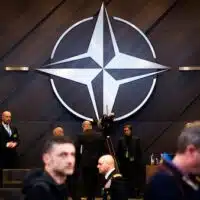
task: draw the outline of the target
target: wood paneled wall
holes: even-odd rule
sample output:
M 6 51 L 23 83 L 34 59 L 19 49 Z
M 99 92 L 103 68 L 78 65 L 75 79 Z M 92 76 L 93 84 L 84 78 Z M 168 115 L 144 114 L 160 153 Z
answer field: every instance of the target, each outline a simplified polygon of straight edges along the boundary
M 4 71 L 4 67 L 8 65 L 21 65 L 30 66 L 36 68 L 48 63 L 53 48 L 60 35 L 69 27 L 82 19 L 95 15 L 101 6 L 102 0 L 17 0 L 3 0 L 0 9 L 0 111 L 8 109 L 12 111 L 13 117 L 13 123 L 20 129 L 21 145 L 19 149 L 21 160 L 21 166 L 26 167 L 38 166 L 40 163 L 40 152 L 44 141 L 51 133 L 53 127 L 60 125 L 64 127 L 66 133 L 73 136 L 77 134 L 81 131 L 81 120 L 67 111 L 56 98 L 49 83 L 48 77 L 34 71 L 26 72 L 8 72 Z M 185 121 L 200 119 L 200 72 L 180 72 L 175 70 L 178 66 L 189 65 L 200 65 L 200 14 L 199 10 L 200 2 L 193 0 L 128 0 L 124 1 L 120 0 L 110 0 L 105 2 L 109 16 L 117 16 L 129 21 L 137 26 L 147 35 L 154 47 L 157 57 L 157 62 L 164 65 L 169 66 L 173 69 L 158 76 L 157 84 L 152 96 L 144 107 L 138 112 L 127 119 L 121 121 L 116 123 L 116 129 L 117 131 L 115 139 L 121 134 L 123 124 L 130 123 L 134 125 L 134 133 L 141 138 L 143 151 L 146 157 L 152 152 L 160 152 L 164 151 L 173 152 L 176 148 L 176 139 Z

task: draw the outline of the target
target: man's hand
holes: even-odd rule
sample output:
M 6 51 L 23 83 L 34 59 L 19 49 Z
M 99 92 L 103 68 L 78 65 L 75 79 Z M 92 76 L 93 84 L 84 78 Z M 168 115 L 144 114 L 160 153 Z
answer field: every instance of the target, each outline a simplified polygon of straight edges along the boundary
M 130 158 L 130 162 L 133 162 L 135 160 L 133 156 L 131 157 Z
M 15 148 L 17 146 L 17 142 L 11 142 L 13 141 L 6 143 L 6 147 L 9 148 Z

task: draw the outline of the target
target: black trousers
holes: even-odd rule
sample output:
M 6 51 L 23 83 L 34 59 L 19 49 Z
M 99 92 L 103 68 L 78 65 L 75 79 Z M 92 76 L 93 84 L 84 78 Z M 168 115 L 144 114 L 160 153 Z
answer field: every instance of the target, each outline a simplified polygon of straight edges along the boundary
M 67 183 L 68 191 L 69 195 L 71 196 L 73 200 L 81 200 L 81 193 L 80 178 L 79 179 L 80 175 L 79 171 L 76 170 L 78 169 L 76 169 L 73 175 L 67 177 L 68 182 L 67 180 L 68 185 Z
M 82 176 L 84 195 L 88 196 L 87 197 L 87 200 L 93 200 L 95 199 L 96 191 L 97 193 L 98 181 L 98 171 L 96 167 L 96 166 L 94 167 L 83 167 L 81 171 L 82 171 Z
M 3 181 L 3 169 L 14 169 L 18 168 L 18 156 L 16 151 L 4 151 L 6 152 L 1 152 L 0 155 L 0 187 L 2 187 Z
M 134 163 L 127 160 L 124 160 L 123 164 L 121 164 L 120 170 L 122 174 L 126 181 L 128 190 L 129 192 L 129 197 L 133 197 L 137 196 L 137 193 L 140 188 L 140 181 L 141 171 L 138 166 Z

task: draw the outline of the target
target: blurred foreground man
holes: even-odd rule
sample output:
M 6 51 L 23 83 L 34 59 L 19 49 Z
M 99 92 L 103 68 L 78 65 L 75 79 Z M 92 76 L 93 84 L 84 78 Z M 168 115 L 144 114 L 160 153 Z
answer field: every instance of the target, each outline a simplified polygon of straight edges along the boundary
M 66 183 L 68 175 L 72 175 L 74 171 L 75 159 L 75 146 L 69 138 L 60 136 L 61 137 L 53 137 L 45 143 L 42 157 L 44 164 L 44 170 L 37 169 L 29 172 L 24 181 L 24 186 L 22 191 L 25 195 L 25 200 L 64 200 L 68 198 L 67 185 Z
M 168 154 L 163 154 L 163 163 L 158 171 L 154 176 L 150 178 L 149 182 L 147 185 L 144 200 L 195 200 L 200 199 L 200 185 L 199 178 L 195 175 L 200 174 L 200 122 L 193 122 L 186 125 L 178 138 L 177 148 L 177 152 L 174 158 L 172 160 Z
M 17 147 L 19 144 L 19 137 L 17 128 L 11 125 L 11 120 L 12 116 L 10 111 L 4 111 L 2 114 L 2 122 L 0 125 L 0 168 L 12 169 L 17 167 L 18 159 L 17 150 L 16 152 Z
M 102 192 L 103 200 L 109 200 L 107 199 L 116 200 L 128 200 L 128 196 L 125 182 L 124 181 L 121 174 L 118 173 L 115 168 L 115 163 L 113 157 L 110 155 L 105 155 L 99 158 L 97 167 L 99 171 L 99 173 L 104 175 L 105 177 L 104 188 L 103 186 Z

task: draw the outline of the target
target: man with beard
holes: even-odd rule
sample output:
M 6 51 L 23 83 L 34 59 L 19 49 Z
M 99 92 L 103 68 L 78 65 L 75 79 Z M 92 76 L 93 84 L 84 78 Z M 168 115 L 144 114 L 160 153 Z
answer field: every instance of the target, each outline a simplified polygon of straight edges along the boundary
M 25 200 L 63 200 L 68 198 L 67 185 L 66 183 L 68 175 L 72 175 L 74 171 L 75 159 L 75 146 L 69 138 L 62 136 L 56 137 L 50 139 L 45 143 L 43 152 L 42 157 L 44 164 L 44 170 L 37 169 L 30 172 L 28 174 L 24 180 L 24 186 L 22 191 L 25 196 Z
M 129 191 L 129 196 L 132 197 L 139 196 L 140 189 L 140 185 L 142 174 L 142 163 L 140 143 L 140 139 L 132 134 L 132 126 L 128 124 L 123 126 L 123 137 L 121 137 L 118 143 L 117 153 L 117 157 L 119 162 L 120 167 L 120 172 L 122 173 L 123 177 L 127 179 L 128 183 Z

